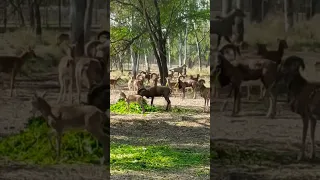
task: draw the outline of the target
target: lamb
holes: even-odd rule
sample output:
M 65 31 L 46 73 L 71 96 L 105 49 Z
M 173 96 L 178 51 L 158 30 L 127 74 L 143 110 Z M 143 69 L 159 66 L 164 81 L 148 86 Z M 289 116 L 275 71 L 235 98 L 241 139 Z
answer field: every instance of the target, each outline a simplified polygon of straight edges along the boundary
M 145 113 L 145 109 L 143 103 L 143 97 L 140 95 L 130 95 L 126 96 L 121 90 L 120 95 L 120 97 L 124 99 L 127 103 L 127 109 L 128 111 L 130 107 L 130 103 L 132 102 L 136 102 L 140 104 L 138 105 L 140 105 L 142 109 L 142 113 Z
M 198 81 L 200 76 L 200 74 L 196 74 L 198 75 L 194 78 L 191 74 L 190 78 L 191 80 Z
M 197 82 L 197 88 L 195 89 L 199 90 L 201 97 L 205 98 L 204 99 L 204 107 L 203 111 L 205 112 L 206 108 L 207 107 L 211 108 L 209 107 L 210 97 L 210 88 L 205 87 L 204 82 L 205 84 L 205 80 L 201 79 Z
M 168 111 L 171 106 L 171 102 L 169 98 L 171 93 L 171 91 L 169 87 L 163 86 L 157 86 L 158 77 L 157 77 L 153 79 L 154 81 L 154 86 L 149 88 L 142 88 L 138 90 L 137 94 L 141 95 L 142 96 L 146 96 L 144 97 L 150 98 L 151 96 L 151 105 L 153 105 L 153 103 L 154 97 L 158 97 L 163 96 L 167 102 L 166 111 Z
M 175 88 L 176 90 L 176 88 L 178 84 L 177 82 L 171 82 L 171 78 L 170 77 L 166 77 L 167 82 L 166 85 L 167 86 L 171 89 L 172 92 Z
M 131 91 L 134 87 L 133 88 L 133 83 L 135 79 L 134 80 L 134 76 L 131 76 L 128 82 L 128 90 Z
M 182 98 L 185 98 L 185 94 L 186 90 L 187 87 L 191 87 L 193 91 L 194 95 L 193 94 L 193 99 L 197 98 L 196 97 L 196 93 L 195 89 L 196 87 L 197 81 L 196 81 L 192 79 L 186 79 L 182 80 L 180 79 L 184 76 L 179 76 L 178 79 L 178 87 L 181 91 L 182 89 Z
M 77 64 L 76 62 L 75 73 L 76 84 L 78 96 L 78 101 L 80 104 L 81 86 L 83 84 L 89 89 L 93 84 L 97 84 L 101 81 L 104 76 L 104 73 L 99 60 L 98 60 L 91 58 L 84 57 L 80 57 L 78 60 Z
M 68 84 L 69 86 L 69 101 L 72 105 L 73 97 L 73 90 L 72 90 L 75 71 L 75 60 L 73 56 L 74 48 L 76 47 L 72 46 L 69 47 L 69 52 L 67 56 L 62 57 L 59 63 L 58 68 L 59 79 L 60 89 L 59 95 L 57 101 L 57 103 L 60 103 L 62 97 L 62 100 L 65 100 L 66 90 Z
M 271 60 L 263 59 L 248 59 L 244 61 L 243 60 L 239 61 L 238 60 L 230 62 L 223 56 L 221 52 L 218 52 L 216 60 L 216 65 L 212 75 L 217 78 L 217 80 L 221 87 L 227 86 L 227 85 L 231 84 L 234 92 L 234 104 L 232 114 L 234 117 L 240 110 L 240 86 L 243 81 L 256 80 L 260 79 L 266 88 L 267 88 L 275 81 L 277 72 L 277 64 Z M 268 92 L 270 95 L 269 99 L 270 103 L 269 109 L 267 115 L 267 117 L 271 118 L 275 118 L 276 108 L 277 91 L 275 90 Z M 225 105 L 227 102 L 225 100 Z
M 51 127 L 52 131 L 49 135 L 49 140 L 51 147 L 56 150 L 56 158 L 59 159 L 60 157 L 61 145 L 61 141 L 63 132 L 67 129 L 85 129 L 95 137 L 102 144 L 104 157 L 99 161 L 103 164 L 109 165 L 110 161 L 110 156 L 109 158 L 110 150 L 110 119 L 104 113 L 94 106 L 86 105 L 78 106 L 80 105 L 72 106 L 65 106 L 51 107 L 44 98 L 46 93 L 45 91 L 41 96 L 38 96 L 36 92 L 31 101 L 32 107 L 31 113 L 35 114 L 36 111 L 40 111 L 47 124 Z M 51 139 L 55 133 L 57 142 L 55 149 Z
M 300 153 L 297 160 L 303 160 L 305 157 L 305 146 L 308 127 L 309 121 L 310 121 L 311 149 L 311 159 L 315 159 L 315 132 L 317 120 L 320 119 L 320 83 L 310 82 L 303 77 L 300 72 L 300 69 L 303 70 L 305 69 L 305 64 L 303 59 L 297 56 L 290 56 L 283 61 L 279 66 L 278 76 L 276 81 L 269 89 L 273 89 L 274 85 L 278 85 L 279 82 L 283 81 L 287 85 L 288 89 L 288 102 L 290 106 L 292 111 L 300 115 L 303 123 L 302 138 Z
M 0 72 L 7 73 L 11 73 L 10 95 L 11 98 L 13 96 L 13 92 L 15 81 L 16 76 L 18 72 L 20 72 L 22 67 L 27 59 L 34 58 L 36 58 L 36 55 L 33 49 L 32 49 L 30 45 L 26 50 L 24 50 L 22 54 L 18 56 L 2 55 L 0 57 Z
M 111 79 L 110 77 L 110 84 L 114 85 L 113 86 L 113 89 L 115 89 L 115 87 L 118 81 L 122 79 L 119 77 L 115 79 Z
M 218 38 L 217 49 L 220 45 L 221 37 L 223 36 L 227 42 L 231 43 L 231 41 L 229 37 L 231 37 L 233 32 L 232 29 L 232 27 L 235 21 L 235 17 L 243 18 L 245 15 L 243 11 L 239 9 L 234 9 L 228 13 L 226 17 L 221 17 L 217 18 L 214 20 L 210 20 L 210 34 L 217 34 L 218 36 Z
M 87 103 L 83 103 L 83 104 L 88 105 L 92 105 L 96 107 L 102 111 L 103 112 L 105 112 L 110 109 L 110 84 L 107 82 L 103 82 L 99 84 L 94 84 L 89 90 L 88 94 L 87 95 Z
M 172 72 L 173 75 L 175 71 L 176 73 L 177 71 L 178 75 L 186 75 L 186 66 L 184 63 L 181 67 L 173 68 L 168 70 Z
M 279 43 L 278 48 L 279 49 L 275 51 L 271 51 L 267 50 L 266 45 L 266 44 L 257 43 L 257 54 L 262 56 L 263 58 L 271 60 L 277 63 L 278 64 L 280 64 L 284 53 L 284 50 L 288 48 L 288 46 L 286 40 L 282 39 L 277 39 L 278 43 Z

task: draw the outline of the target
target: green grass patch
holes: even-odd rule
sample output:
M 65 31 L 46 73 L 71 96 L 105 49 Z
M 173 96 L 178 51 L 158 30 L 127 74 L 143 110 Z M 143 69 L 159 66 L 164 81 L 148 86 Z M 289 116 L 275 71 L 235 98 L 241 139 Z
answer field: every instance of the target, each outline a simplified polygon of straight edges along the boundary
M 166 145 L 148 146 L 141 146 L 125 145 L 117 143 L 111 143 L 111 164 L 112 170 L 124 171 L 127 170 L 175 170 L 179 168 L 201 166 L 209 163 L 209 154 L 205 152 L 196 150 L 192 148 L 174 148 Z M 52 148 L 48 140 L 47 133 L 50 131 L 45 122 L 41 117 L 30 119 L 25 131 L 15 135 L 2 138 L 0 142 L 0 152 L 1 156 L 13 160 L 36 164 L 58 164 L 55 160 L 55 152 Z M 62 141 L 61 154 L 61 159 L 59 163 L 69 164 L 74 163 L 98 163 L 101 156 L 102 158 L 102 148 L 94 138 L 87 131 L 69 131 L 64 134 Z
M 111 105 L 110 107 L 110 111 L 119 114 L 142 114 L 142 109 L 140 105 L 138 103 L 134 102 L 130 103 L 129 109 L 127 108 L 127 104 L 124 99 L 119 99 L 117 103 Z M 148 105 L 146 100 L 144 98 L 143 101 L 143 105 L 145 109 L 145 112 L 159 112 L 160 110 L 160 108 L 155 106 Z
M 121 145 L 117 145 L 113 144 L 112 146 L 111 161 L 112 169 L 117 170 L 127 169 L 128 170 L 174 170 L 182 168 L 200 166 L 204 165 L 209 164 L 209 156 L 207 153 L 198 151 L 194 149 L 186 148 L 174 148 L 166 145 L 148 146 L 141 146 Z
M 119 99 L 116 104 L 111 104 L 110 109 L 111 112 L 119 114 L 142 114 L 142 109 L 140 105 L 138 103 L 134 102 L 130 103 L 129 109 L 127 109 L 127 103 L 123 100 L 125 99 Z M 144 98 L 143 103 L 145 109 L 145 113 L 160 112 L 166 112 L 165 109 L 165 107 L 157 106 L 150 106 Z M 193 109 L 177 107 L 172 107 L 170 112 L 173 113 L 183 114 L 190 113 L 198 113 L 202 111 L 199 109 Z

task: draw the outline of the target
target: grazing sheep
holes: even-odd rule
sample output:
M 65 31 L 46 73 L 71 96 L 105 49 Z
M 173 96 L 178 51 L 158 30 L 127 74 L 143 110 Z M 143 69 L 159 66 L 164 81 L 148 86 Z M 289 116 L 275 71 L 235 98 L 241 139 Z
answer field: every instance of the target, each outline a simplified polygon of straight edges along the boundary
M 0 72 L 7 73 L 11 73 L 10 93 L 10 97 L 14 96 L 13 95 L 13 91 L 15 83 L 15 79 L 18 72 L 20 72 L 22 67 L 26 61 L 28 59 L 37 57 L 33 49 L 32 49 L 30 45 L 22 54 L 18 56 L 2 55 L 0 57 Z
M 142 113 L 145 113 L 145 109 L 143 103 L 143 97 L 140 95 L 130 95 L 126 96 L 123 92 L 120 92 L 120 97 L 124 99 L 127 103 L 127 110 L 129 111 L 131 101 L 132 102 L 136 102 L 140 104 L 138 105 L 140 105 L 142 109 Z
M 211 108 L 209 107 L 210 97 L 210 88 L 206 87 L 205 88 L 204 82 L 205 84 L 205 80 L 201 79 L 197 82 L 197 86 L 196 91 L 197 89 L 200 93 L 200 96 L 204 98 L 204 107 L 203 111 L 205 112 L 206 108 L 207 107 Z
M 185 75 L 186 73 L 186 65 L 184 64 L 185 65 L 180 66 L 182 67 L 172 68 L 168 70 L 172 72 L 173 75 L 176 71 L 178 74 L 179 75 Z
M 171 93 L 171 91 L 169 87 L 163 86 L 157 86 L 157 84 L 158 78 L 154 78 L 154 86 L 149 88 L 143 88 L 139 89 L 137 94 L 141 95 L 142 96 L 146 96 L 144 97 L 150 98 L 151 96 L 151 105 L 153 105 L 154 96 L 155 97 L 164 97 L 167 102 L 166 110 L 168 111 L 171 105 L 171 102 L 169 98 Z
M 230 84 L 232 85 L 232 91 L 234 91 L 234 104 L 232 114 L 233 116 L 240 112 L 240 86 L 243 81 L 256 80 L 260 79 L 266 88 L 267 88 L 275 81 L 277 72 L 277 65 L 275 62 L 265 59 L 248 59 L 244 61 L 243 60 L 239 61 L 237 60 L 230 62 L 223 56 L 221 52 L 218 52 L 216 60 L 216 64 L 215 68 L 213 72 L 213 76 L 216 77 L 221 87 L 226 86 Z M 277 91 L 271 91 L 267 93 L 271 94 L 269 98 L 270 103 L 269 110 L 266 117 L 274 118 L 276 111 L 276 107 Z M 226 99 L 225 104 L 228 103 Z
M 218 36 L 218 38 L 217 49 L 220 45 L 221 37 L 223 36 L 227 42 L 231 43 L 231 41 L 229 37 L 231 37 L 233 33 L 232 27 L 235 21 L 235 17 L 239 17 L 241 18 L 245 17 L 245 15 L 243 11 L 239 9 L 234 9 L 228 13 L 226 17 L 220 17 L 214 20 L 211 20 L 210 23 L 210 34 L 217 34 Z
M 107 115 L 94 106 L 88 105 L 63 106 L 51 107 L 48 103 L 44 98 L 45 92 L 39 97 L 35 92 L 35 94 L 31 101 L 32 107 L 31 113 L 35 114 L 36 111 L 40 111 L 47 124 L 51 127 L 52 131 L 49 135 L 49 141 L 52 147 L 56 152 L 57 159 L 61 158 L 60 157 L 61 145 L 62 136 L 64 131 L 68 129 L 82 129 L 86 130 L 90 133 L 102 144 L 103 148 L 103 154 L 104 156 L 101 160 L 101 164 L 103 163 L 108 165 L 110 162 L 110 120 Z M 56 148 L 54 148 L 51 138 L 56 133 Z
M 277 85 L 282 81 L 285 83 L 288 88 L 288 102 L 290 106 L 292 111 L 300 115 L 302 119 L 303 124 L 302 135 L 302 139 L 300 153 L 297 160 L 303 160 L 305 157 L 305 146 L 308 127 L 310 120 L 310 125 L 311 147 L 311 159 L 315 159 L 315 132 L 317 120 L 320 120 L 320 83 L 316 83 L 310 82 L 303 77 L 300 72 L 300 69 L 303 70 L 305 69 L 305 65 L 303 59 L 297 56 L 290 56 L 283 61 L 279 66 L 278 76 L 277 81 L 272 85 Z M 270 89 L 274 89 L 271 85 Z

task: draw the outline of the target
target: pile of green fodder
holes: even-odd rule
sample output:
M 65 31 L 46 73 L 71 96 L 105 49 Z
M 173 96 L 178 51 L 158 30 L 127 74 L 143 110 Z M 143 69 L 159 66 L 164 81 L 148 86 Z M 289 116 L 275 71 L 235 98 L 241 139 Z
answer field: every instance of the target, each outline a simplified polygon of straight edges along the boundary
M 23 161 L 31 163 L 44 164 L 51 164 L 56 163 L 55 156 L 56 155 L 55 151 L 51 146 L 48 137 L 48 133 L 50 130 L 43 118 L 37 117 L 35 118 L 30 118 L 27 125 L 26 129 L 21 133 L 3 138 L 0 142 L 0 154 L 3 156 L 13 160 Z M 101 147 L 97 140 L 85 131 L 69 131 L 65 133 L 62 139 L 61 151 L 61 155 L 60 162 L 70 163 L 81 162 L 87 163 L 98 162 L 101 157 L 103 156 Z M 52 141 L 55 146 L 55 139 L 53 135 Z
M 127 109 L 127 104 L 124 99 L 119 99 L 117 103 L 111 105 L 110 107 L 110 111 L 119 114 L 142 114 L 142 109 L 139 103 L 135 102 L 130 103 L 129 109 Z M 143 100 L 143 105 L 145 109 L 145 112 L 157 112 L 162 111 L 159 107 L 148 105 L 146 100 L 144 98 Z
M 110 111 L 119 114 L 142 114 L 142 109 L 140 105 L 138 103 L 134 102 L 130 103 L 129 109 L 127 109 L 127 104 L 124 99 L 119 99 L 117 103 L 111 105 L 110 107 Z M 170 111 L 172 113 L 180 114 L 193 113 L 197 113 L 202 112 L 202 109 L 183 108 L 181 107 L 172 107 Z M 143 104 L 146 113 L 151 112 L 165 112 L 165 111 L 164 107 L 157 106 L 153 106 L 149 105 L 145 99 L 143 99 Z

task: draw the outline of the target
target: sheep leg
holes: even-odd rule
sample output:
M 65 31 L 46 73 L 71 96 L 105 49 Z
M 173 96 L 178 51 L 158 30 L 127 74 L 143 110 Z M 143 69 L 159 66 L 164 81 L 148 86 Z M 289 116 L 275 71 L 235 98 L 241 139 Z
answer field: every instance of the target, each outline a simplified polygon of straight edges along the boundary
M 310 121 L 311 122 L 310 127 L 311 144 L 312 147 L 311 148 L 310 158 L 313 159 L 315 159 L 315 131 L 317 122 L 316 118 L 315 118 L 311 115 L 309 115 Z
M 308 127 L 309 119 L 306 115 L 303 115 L 302 118 L 303 124 L 302 139 L 300 153 L 298 157 L 298 161 L 300 161 L 304 159 L 305 157 L 305 144 Z
M 186 98 L 185 97 L 185 90 L 186 92 L 185 88 L 182 88 L 182 99 Z
M 130 107 L 130 103 L 128 101 L 127 103 L 127 111 L 129 111 Z
M 110 161 L 110 150 L 107 143 L 110 141 L 110 136 L 106 135 L 103 131 L 103 129 L 99 127 L 101 125 L 97 126 L 89 127 L 87 130 L 102 144 L 103 148 L 103 157 L 101 161 L 101 164 L 104 164 L 109 165 Z
M 267 117 L 272 118 L 272 120 L 275 116 L 276 112 L 276 106 L 277 96 L 277 92 L 276 88 L 272 89 L 268 92 L 270 92 L 269 103 L 270 103 L 268 112 Z
M 140 105 L 142 109 L 142 113 L 145 113 L 145 108 L 142 101 L 140 101 Z
M 65 101 L 66 97 L 67 83 L 66 79 L 65 81 L 64 79 L 63 84 L 64 88 L 63 89 L 62 101 Z
M 239 113 L 240 109 L 240 93 L 239 89 L 241 88 L 238 87 L 234 87 L 234 94 L 233 107 L 232 116 L 234 116 Z
M 151 106 L 153 106 L 153 103 L 154 97 L 151 97 Z
M 73 103 L 73 82 L 72 77 L 69 81 L 69 100 L 72 105 Z
M 217 48 L 218 50 L 221 40 L 221 35 L 218 35 L 217 44 Z
M 168 96 L 167 96 L 165 97 L 164 97 L 167 102 L 166 111 L 168 111 L 170 106 L 171 106 L 171 102 Z
M 224 102 L 220 109 L 221 112 L 225 111 L 226 108 L 228 103 L 228 98 L 230 98 L 232 94 L 233 90 L 233 88 L 232 88 L 227 96 L 227 98 Z
M 238 96 L 237 94 L 236 105 L 237 108 L 236 109 L 236 114 L 238 114 L 240 112 L 241 108 L 241 99 L 240 88 L 236 88 Z
M 12 97 L 13 93 L 13 88 L 16 88 L 14 86 L 16 74 L 17 74 L 17 69 L 16 64 L 15 66 L 12 70 L 11 82 L 10 89 L 10 97 Z
M 251 96 L 250 92 L 251 88 L 251 86 L 249 85 L 247 85 L 247 100 L 250 100 Z
M 60 103 L 63 90 L 64 86 L 62 76 L 59 76 L 59 80 L 60 88 L 59 95 L 57 101 L 57 103 Z
M 79 72 L 76 76 L 76 86 L 77 90 L 78 102 L 80 105 L 80 100 L 81 86 L 81 75 Z

